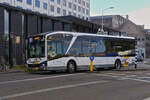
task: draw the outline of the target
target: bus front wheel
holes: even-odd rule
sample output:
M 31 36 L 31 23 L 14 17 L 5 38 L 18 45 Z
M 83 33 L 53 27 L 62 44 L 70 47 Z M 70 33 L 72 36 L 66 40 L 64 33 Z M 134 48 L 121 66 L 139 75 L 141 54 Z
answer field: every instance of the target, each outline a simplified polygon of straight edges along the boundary
M 67 65 L 67 72 L 70 73 L 74 73 L 76 70 L 76 66 L 74 61 L 69 61 Z
M 121 61 L 120 60 L 116 60 L 115 64 L 115 68 L 118 69 L 122 68 L 121 67 Z

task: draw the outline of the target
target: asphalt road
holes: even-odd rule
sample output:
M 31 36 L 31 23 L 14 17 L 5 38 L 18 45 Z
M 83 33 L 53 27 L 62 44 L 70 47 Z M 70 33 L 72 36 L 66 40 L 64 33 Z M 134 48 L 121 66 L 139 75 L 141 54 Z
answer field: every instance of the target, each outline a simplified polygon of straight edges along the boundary
M 150 100 L 150 70 L 140 71 L 141 70 L 135 71 L 114 71 L 106 70 L 104 71 L 100 71 L 91 73 L 87 72 L 83 72 L 71 74 L 63 73 L 54 73 L 36 74 L 22 73 L 18 73 L 0 74 L 0 100 Z

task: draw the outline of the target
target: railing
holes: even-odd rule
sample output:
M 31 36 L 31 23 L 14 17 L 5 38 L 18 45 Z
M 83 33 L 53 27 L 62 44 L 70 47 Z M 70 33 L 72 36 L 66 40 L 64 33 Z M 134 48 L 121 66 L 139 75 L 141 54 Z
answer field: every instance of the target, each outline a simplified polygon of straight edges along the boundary
M 9 66 L 8 62 L 4 59 L 5 58 L 1 56 L 0 59 L 0 72 L 3 72 L 8 71 L 9 67 Z

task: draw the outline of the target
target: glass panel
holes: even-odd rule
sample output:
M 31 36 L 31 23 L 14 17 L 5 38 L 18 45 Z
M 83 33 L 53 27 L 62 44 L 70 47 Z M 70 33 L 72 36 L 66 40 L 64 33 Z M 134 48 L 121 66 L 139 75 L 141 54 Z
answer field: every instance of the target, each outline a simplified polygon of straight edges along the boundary
M 29 53 L 28 51 L 29 54 L 27 55 L 31 58 L 36 58 L 45 57 L 45 44 L 44 37 L 36 36 L 38 37 L 33 37 L 29 38 L 29 45 L 28 49 Z
M 84 56 L 88 56 L 89 55 L 91 51 L 90 42 L 90 38 L 85 36 L 85 37 L 82 38 L 82 40 L 83 52 Z
M 66 53 L 70 44 L 71 41 L 73 36 L 71 35 L 66 35 L 64 38 L 64 42 L 63 40 L 64 44 L 63 45 L 64 49 L 64 53 Z
M 24 33 L 24 15 L 22 13 L 22 33 Z
M 57 49 L 56 44 L 55 42 L 48 42 L 47 46 L 48 44 L 48 55 L 49 59 L 55 57 L 57 52 L 55 51 L 57 50 L 56 47 Z
M 48 50 L 48 59 L 50 60 L 62 57 L 63 56 L 65 56 L 65 54 L 68 49 L 70 43 L 72 39 L 72 36 L 71 35 L 55 34 L 56 35 L 52 35 L 48 36 L 47 41 L 48 39 L 48 46 L 47 44 Z
M 9 33 L 9 12 L 6 10 L 4 10 L 4 33 L 7 34 Z
M 112 56 L 119 56 L 117 55 L 122 56 L 134 56 L 135 54 L 135 41 L 134 40 L 124 39 L 108 38 L 110 39 L 107 39 L 105 43 L 107 46 L 107 55 Z
M 81 47 L 82 42 L 80 38 L 78 37 L 71 48 L 68 53 L 70 55 L 78 56 L 82 54 L 81 50 L 82 46 Z
M 57 54 L 62 54 L 63 53 L 62 50 L 63 52 L 62 47 L 62 42 L 57 42 Z

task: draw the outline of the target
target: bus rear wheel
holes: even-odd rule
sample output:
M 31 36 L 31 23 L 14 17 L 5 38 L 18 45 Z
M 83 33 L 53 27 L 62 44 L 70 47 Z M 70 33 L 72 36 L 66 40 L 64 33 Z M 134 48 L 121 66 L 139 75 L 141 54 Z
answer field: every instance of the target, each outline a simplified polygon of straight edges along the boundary
M 118 69 L 122 68 L 121 67 L 121 61 L 120 60 L 116 60 L 115 64 L 115 68 Z
M 76 71 L 76 67 L 75 62 L 71 61 L 69 61 L 67 65 L 67 72 L 70 73 L 74 73 Z

